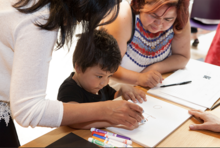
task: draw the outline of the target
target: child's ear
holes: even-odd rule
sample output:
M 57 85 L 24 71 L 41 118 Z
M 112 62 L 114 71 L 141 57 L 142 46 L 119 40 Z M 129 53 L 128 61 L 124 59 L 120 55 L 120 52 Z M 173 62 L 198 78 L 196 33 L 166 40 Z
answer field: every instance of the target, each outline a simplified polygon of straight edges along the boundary
M 81 73 L 81 67 L 76 64 L 75 65 L 75 69 L 76 73 Z

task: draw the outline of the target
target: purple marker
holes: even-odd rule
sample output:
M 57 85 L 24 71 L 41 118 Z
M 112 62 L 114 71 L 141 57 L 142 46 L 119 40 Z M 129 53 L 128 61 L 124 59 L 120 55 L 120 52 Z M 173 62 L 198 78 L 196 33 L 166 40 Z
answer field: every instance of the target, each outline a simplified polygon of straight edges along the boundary
M 96 131 L 96 132 L 103 133 L 107 135 L 113 136 L 125 139 L 132 140 L 128 137 L 127 137 L 120 135 L 109 132 L 98 129 L 94 128 L 91 128 L 91 132 Z

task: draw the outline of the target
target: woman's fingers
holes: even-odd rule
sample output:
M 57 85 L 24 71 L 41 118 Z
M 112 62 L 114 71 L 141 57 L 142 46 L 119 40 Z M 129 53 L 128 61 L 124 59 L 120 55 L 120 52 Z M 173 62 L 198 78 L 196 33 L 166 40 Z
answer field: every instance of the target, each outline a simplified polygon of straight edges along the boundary
M 198 118 L 201 118 L 202 116 L 201 112 L 202 114 L 203 112 L 199 110 L 189 110 L 188 112 L 192 115 Z
M 106 103 L 104 108 L 105 110 L 106 117 L 105 118 L 106 120 L 115 124 L 120 124 L 125 125 L 130 127 L 133 126 L 137 126 L 138 122 L 139 122 L 144 118 L 142 115 L 143 109 L 139 106 L 133 103 L 126 101 L 123 100 L 119 101 L 107 101 L 103 103 Z M 128 124 L 129 123 L 131 124 Z

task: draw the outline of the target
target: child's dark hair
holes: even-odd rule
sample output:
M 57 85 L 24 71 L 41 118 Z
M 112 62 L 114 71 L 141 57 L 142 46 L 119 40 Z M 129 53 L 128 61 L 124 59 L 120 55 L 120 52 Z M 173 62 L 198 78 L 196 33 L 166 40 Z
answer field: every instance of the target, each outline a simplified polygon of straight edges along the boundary
M 95 30 L 93 36 L 94 34 L 93 46 L 91 46 L 90 50 L 92 54 L 90 54 L 86 53 L 83 45 L 87 43 L 87 33 L 83 33 L 77 43 L 73 56 L 73 64 L 74 68 L 76 63 L 81 69 L 84 73 L 86 69 L 93 66 L 98 65 L 100 66 L 102 70 L 107 71 L 109 71 L 113 73 L 117 70 L 120 64 L 122 57 L 121 59 L 121 54 L 116 40 L 112 35 L 108 34 L 106 30 L 102 29 L 100 30 Z

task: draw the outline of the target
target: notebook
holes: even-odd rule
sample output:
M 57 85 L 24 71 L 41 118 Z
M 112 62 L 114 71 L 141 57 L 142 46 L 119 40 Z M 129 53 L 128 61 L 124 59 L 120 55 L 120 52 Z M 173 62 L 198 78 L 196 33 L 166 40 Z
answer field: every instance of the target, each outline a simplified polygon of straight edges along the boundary
M 164 98 L 189 107 L 192 108 L 197 109 L 204 110 L 207 108 L 211 108 L 213 104 L 217 101 L 220 96 L 220 67 L 206 63 L 194 60 L 191 59 L 186 66 L 186 67 L 187 68 L 178 70 L 172 74 L 164 80 L 162 85 L 166 85 L 176 83 L 187 81 L 192 81 L 191 83 L 183 85 L 179 85 L 161 88 L 160 85 L 162 84 L 158 84 L 158 86 L 149 90 L 148 93 L 157 96 Z
M 70 133 L 60 139 L 51 144 L 47 146 L 47 148 L 58 147 L 82 147 L 95 148 L 99 148 L 98 146 L 78 136 L 73 133 Z
M 146 95 L 148 101 L 141 104 L 140 103 L 136 103 L 144 109 L 143 117 L 144 116 L 146 120 L 147 121 L 143 124 L 139 125 L 139 127 L 133 130 L 128 130 L 120 128 L 112 127 L 108 127 L 107 129 L 115 133 L 129 137 L 130 139 L 136 143 L 145 147 L 154 147 L 171 133 L 183 123 L 191 116 L 188 112 L 188 110 L 182 108 L 171 104 L 160 100 L 150 96 Z

